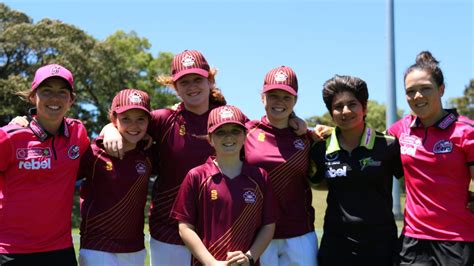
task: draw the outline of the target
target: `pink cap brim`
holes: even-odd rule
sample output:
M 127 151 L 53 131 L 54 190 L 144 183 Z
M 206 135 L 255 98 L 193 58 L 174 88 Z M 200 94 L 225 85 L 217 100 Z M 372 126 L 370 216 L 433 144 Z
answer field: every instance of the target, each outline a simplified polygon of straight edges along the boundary
M 202 76 L 206 78 L 208 78 L 209 74 L 209 71 L 199 68 L 191 68 L 189 69 L 188 69 L 181 71 L 174 75 L 172 77 L 173 82 L 177 81 L 177 80 L 185 75 L 190 74 L 197 74 Z
M 143 106 L 131 105 L 129 106 L 125 106 L 118 108 L 115 110 L 114 111 L 115 113 L 120 114 L 129 110 L 134 109 L 139 109 L 144 111 L 148 114 L 150 115 L 150 111 L 144 107 Z
M 277 90 L 277 89 L 286 91 L 287 92 L 295 96 L 297 96 L 297 92 L 291 87 L 287 85 L 281 84 L 273 84 L 271 85 L 265 85 L 263 91 L 263 93 L 273 90 Z
M 223 121 L 213 126 L 208 129 L 208 134 L 211 134 L 219 127 L 226 124 L 235 124 L 240 126 L 246 129 L 246 126 L 242 123 L 237 121 L 233 121 L 229 120 L 230 121 Z

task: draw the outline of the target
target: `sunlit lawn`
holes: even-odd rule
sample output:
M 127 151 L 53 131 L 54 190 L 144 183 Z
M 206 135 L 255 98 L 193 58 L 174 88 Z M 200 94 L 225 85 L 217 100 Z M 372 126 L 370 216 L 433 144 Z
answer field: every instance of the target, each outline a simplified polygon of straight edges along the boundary
M 323 221 L 326 208 L 326 201 L 327 191 L 317 190 L 313 190 L 313 206 L 315 209 L 315 223 L 314 223 L 316 230 L 318 233 L 318 240 L 322 239 L 320 233 L 322 231 L 323 225 Z M 79 217 L 77 194 L 76 197 L 76 204 L 74 210 L 74 219 L 73 225 L 78 228 L 80 220 L 75 218 Z M 147 251 L 146 264 L 144 265 L 149 265 L 149 242 L 145 240 L 145 244 Z M 78 241 L 74 241 L 74 246 L 76 250 L 76 255 L 80 254 L 79 253 L 79 245 Z M 405 203 L 405 196 L 406 195 L 402 194 L 401 198 L 402 214 Z M 73 231 L 73 235 L 79 236 L 79 229 L 74 227 Z M 397 225 L 400 231 L 401 230 L 403 221 L 397 221 Z M 148 239 L 148 225 L 146 220 L 145 231 L 147 235 L 146 239 Z M 474 184 L 471 184 L 471 191 L 474 191 Z M 148 208 L 145 212 L 148 213 Z

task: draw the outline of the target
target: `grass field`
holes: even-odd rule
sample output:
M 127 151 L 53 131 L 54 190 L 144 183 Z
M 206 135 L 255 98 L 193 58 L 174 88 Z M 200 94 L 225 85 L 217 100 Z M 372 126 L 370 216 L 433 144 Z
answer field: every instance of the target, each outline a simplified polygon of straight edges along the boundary
M 313 199 L 312 204 L 315 210 L 315 223 L 314 223 L 317 233 L 322 231 L 323 225 L 323 221 L 326 208 L 327 205 L 326 202 L 327 191 L 317 190 L 313 190 Z M 74 242 L 74 246 L 76 250 L 76 255 L 80 254 L 79 253 L 79 240 L 78 242 L 80 220 L 78 195 L 76 194 L 73 218 L 73 228 Z M 405 196 L 403 193 L 401 198 L 402 214 L 405 203 Z M 146 221 L 145 226 L 145 230 L 148 240 L 148 221 Z M 145 240 L 145 245 L 148 253 L 149 251 L 149 242 Z M 399 229 L 400 230 L 403 222 L 401 221 L 396 221 Z M 149 254 L 147 253 L 146 261 L 145 265 L 149 265 Z M 471 191 L 474 191 L 474 185 L 471 185 Z M 318 234 L 318 240 L 321 240 L 321 235 Z M 148 213 L 148 208 L 145 212 Z

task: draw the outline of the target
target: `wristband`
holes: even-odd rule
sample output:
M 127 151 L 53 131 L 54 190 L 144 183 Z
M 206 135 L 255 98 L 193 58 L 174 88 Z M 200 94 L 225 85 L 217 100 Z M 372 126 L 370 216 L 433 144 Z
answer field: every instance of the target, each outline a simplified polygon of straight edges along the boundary
M 245 255 L 248 259 L 249 260 L 249 264 L 250 266 L 254 266 L 255 264 L 255 262 L 252 255 L 248 253 L 245 253 Z

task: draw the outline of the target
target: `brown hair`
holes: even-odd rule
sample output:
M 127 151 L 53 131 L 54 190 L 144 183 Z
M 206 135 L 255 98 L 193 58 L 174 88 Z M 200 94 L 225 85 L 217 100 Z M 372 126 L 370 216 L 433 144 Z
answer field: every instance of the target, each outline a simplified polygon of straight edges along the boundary
M 215 106 L 219 106 L 226 105 L 227 103 L 224 96 L 221 91 L 217 86 L 215 82 L 215 77 L 217 74 L 217 69 L 213 68 L 211 68 L 209 72 L 208 80 L 211 85 L 209 99 L 209 104 Z M 164 86 L 168 86 L 176 91 L 176 85 L 174 81 L 173 83 L 172 76 L 165 76 L 161 75 L 156 78 L 156 81 L 160 84 Z
M 412 65 L 405 71 L 404 78 L 405 81 L 408 74 L 415 70 L 421 70 L 427 72 L 433 78 L 436 83 L 438 87 L 444 84 L 444 77 L 442 71 L 438 66 L 439 62 L 432 55 L 429 51 L 422 51 L 417 55 L 415 64 Z

